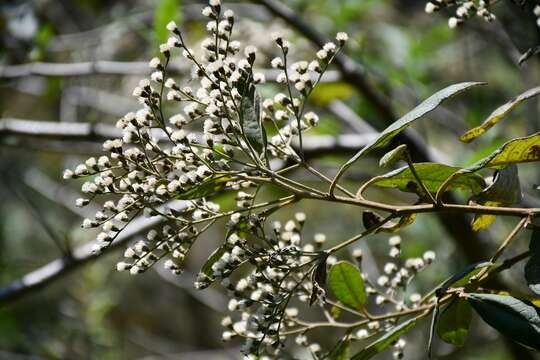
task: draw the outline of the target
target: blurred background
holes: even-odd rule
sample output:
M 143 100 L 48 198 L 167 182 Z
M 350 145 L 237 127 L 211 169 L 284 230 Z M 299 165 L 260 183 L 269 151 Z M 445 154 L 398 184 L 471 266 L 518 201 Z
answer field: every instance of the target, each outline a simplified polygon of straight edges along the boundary
M 61 180 L 61 170 L 81 162 L 87 155 L 100 154 L 102 141 L 108 137 L 117 118 L 138 108 L 131 90 L 149 71 L 147 63 L 168 36 L 164 26 L 174 18 L 194 49 L 205 36 L 205 24 L 200 13 L 203 3 L 189 0 L 51 0 L 17 1 L 0 1 L 0 359 L 239 359 L 238 343 L 222 343 L 219 322 L 226 309 L 226 299 L 217 287 L 198 292 L 192 286 L 194 275 L 214 245 L 223 240 L 223 227 L 216 226 L 200 240 L 182 278 L 172 278 L 160 268 L 135 277 L 114 271 L 115 263 L 121 254 L 113 251 L 97 259 L 89 255 L 85 246 L 96 234 L 80 229 L 81 218 L 93 211 L 74 207 L 80 182 Z M 312 133 L 310 159 L 316 167 L 332 174 L 353 149 L 361 146 L 362 135 L 377 132 L 440 88 L 462 81 L 486 81 L 488 85 L 467 92 L 416 124 L 403 140 L 416 143 L 415 161 L 434 160 L 457 166 L 469 165 L 512 138 L 540 131 L 538 100 L 532 99 L 471 146 L 460 143 L 457 137 L 480 122 L 498 106 L 522 92 L 539 84 L 540 68 L 536 57 L 520 66 L 517 60 L 526 50 L 539 44 L 539 32 L 529 1 L 522 7 L 512 1 L 499 1 L 494 10 L 499 20 L 491 24 L 475 18 L 456 30 L 447 26 L 449 13 L 424 14 L 425 1 L 331 0 L 285 0 L 224 3 L 237 14 L 236 39 L 257 46 L 262 54 L 256 64 L 263 70 L 276 52 L 269 35 L 279 29 L 295 45 L 290 57 L 299 59 L 314 57 L 314 43 L 344 30 L 352 37 L 345 52 L 355 63 L 354 74 L 339 66 L 333 66 L 309 103 L 322 117 L 319 127 Z M 513 224 L 499 218 L 492 227 L 476 235 L 469 230 L 470 218 L 422 216 L 402 233 L 405 256 L 417 256 L 431 248 L 439 255 L 434 266 L 420 275 L 414 286 L 420 291 L 434 287 L 450 273 L 475 260 L 485 259 Z M 467 345 L 459 350 L 437 341 L 435 348 L 441 359 L 533 359 L 535 355 L 502 340 L 498 334 L 475 319 Z M 359 210 L 340 206 L 312 206 L 306 202 L 278 216 L 284 220 L 298 209 L 308 213 L 307 233 L 325 232 L 331 244 L 362 230 Z M 359 245 L 367 255 L 365 271 L 376 274 L 387 259 L 386 236 L 376 235 Z M 519 166 L 525 206 L 540 206 L 532 185 L 540 183 L 539 168 L 534 163 Z M 382 173 L 374 156 L 352 170 L 346 184 L 353 190 L 367 177 Z M 407 359 L 424 359 L 427 323 L 410 335 Z M 510 284 L 515 291 L 528 295 L 520 267 L 499 279 L 494 288 Z M 183 59 L 176 57 L 171 64 L 177 78 L 189 81 L 190 73 Z M 401 193 L 371 193 L 373 197 L 400 204 L 411 199 Z M 344 145 L 331 140 L 339 135 L 356 135 Z M 515 254 L 528 246 L 525 238 L 509 252 Z M 270 95 L 276 87 L 270 82 L 261 91 Z M 292 10 L 293 18 L 281 13 L 281 4 Z M 320 342 L 331 341 L 329 334 L 318 334 Z M 309 28 L 300 26 L 294 14 Z M 136 233 L 124 241 L 136 239 Z

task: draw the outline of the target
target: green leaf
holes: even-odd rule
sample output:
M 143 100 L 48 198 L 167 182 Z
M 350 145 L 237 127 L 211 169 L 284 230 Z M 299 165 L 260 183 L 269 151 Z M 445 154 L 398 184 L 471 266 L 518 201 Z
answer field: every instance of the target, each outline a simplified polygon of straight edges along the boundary
M 491 262 L 479 262 L 477 263 L 471 264 L 466 267 L 462 270 L 453 275 L 443 282 L 438 288 L 436 292 L 439 297 L 447 291 L 451 287 L 460 287 L 465 285 L 469 282 L 470 278 L 477 274 L 482 268 L 495 265 Z
M 449 86 L 441 90 L 434 94 L 417 106 L 411 111 L 393 123 L 379 134 L 380 135 L 368 145 L 366 146 L 353 156 L 342 168 L 344 170 L 351 166 L 356 161 L 373 150 L 381 147 L 385 145 L 397 135 L 403 131 L 416 120 L 433 110 L 446 100 L 472 87 L 486 84 L 479 82 L 465 82 Z
M 430 192 L 435 193 L 446 179 L 453 174 L 461 170 L 460 168 L 450 166 L 442 164 L 425 162 L 427 163 L 414 163 L 416 172 L 426 187 Z M 389 188 L 396 188 L 402 191 L 415 193 L 422 192 L 421 188 L 417 184 L 416 180 L 411 171 L 408 165 L 373 179 L 370 183 L 375 186 Z M 467 174 L 451 182 L 447 190 L 460 189 L 468 190 L 474 193 L 479 193 L 485 188 L 485 180 L 479 175 L 472 173 Z
M 517 166 L 516 164 L 511 164 L 495 173 L 494 180 L 492 184 L 477 195 L 474 196 L 470 199 L 482 205 L 489 206 L 510 206 L 520 201 L 522 197 L 521 189 Z M 475 215 L 472 225 L 473 231 L 479 231 L 488 227 L 496 218 L 494 215 Z
M 416 325 L 416 318 L 413 318 L 393 328 L 388 331 L 381 337 L 358 353 L 351 357 L 351 360 L 366 360 L 371 358 L 381 352 L 393 342 L 411 329 Z
M 387 167 L 392 165 L 396 163 L 398 161 L 404 159 L 404 154 L 407 150 L 407 146 L 406 144 L 402 144 L 387 153 L 381 158 L 379 162 L 379 166 L 383 167 Z
M 484 321 L 504 335 L 517 342 L 529 348 L 540 350 L 540 309 L 527 300 L 521 300 L 510 296 L 490 294 L 474 294 L 467 294 L 467 299 L 471 305 Z
M 437 333 L 440 338 L 446 342 L 460 347 L 464 345 L 468 332 L 472 316 L 472 310 L 469 304 L 466 300 L 458 298 L 450 303 L 441 313 L 439 319 L 437 327 Z
M 540 295 L 540 229 L 534 227 L 529 246 L 531 256 L 525 266 L 525 276 L 527 283 L 529 287 L 535 294 Z
M 180 7 L 181 0 L 160 0 L 155 10 L 154 15 L 154 33 L 155 41 L 159 44 L 166 42 L 169 36 L 169 32 L 166 28 L 166 25 L 171 21 L 180 22 L 181 18 L 181 14 Z
M 250 85 L 247 96 L 244 96 L 241 103 L 241 111 L 240 122 L 244 133 L 253 148 L 260 154 L 264 147 L 266 151 L 266 142 L 267 142 L 265 129 L 262 123 L 262 118 L 260 115 L 260 97 L 254 85 Z
M 205 180 L 201 183 L 193 185 L 192 187 L 186 190 L 182 191 L 177 191 L 172 195 L 175 199 L 182 200 L 186 200 L 202 198 L 219 192 L 223 190 L 228 182 L 232 179 L 230 176 L 219 175 L 215 175 Z
M 338 345 L 330 354 L 328 358 L 332 360 L 349 360 L 350 342 L 347 338 L 346 340 L 341 341 Z
M 358 268 L 352 264 L 346 261 L 340 261 L 331 267 L 328 277 L 328 286 L 336 298 L 344 304 L 354 309 L 362 309 L 365 304 L 367 299 L 364 281 Z
M 472 129 L 468 131 L 460 137 L 460 140 L 464 142 L 470 142 L 486 132 L 501 120 L 509 113 L 523 102 L 528 99 L 537 95 L 540 94 L 540 87 L 537 87 L 530 89 L 504 104 L 491 113 L 485 121 L 479 126 Z
M 218 248 L 211 254 L 203 265 L 199 273 L 197 280 L 198 289 L 203 289 L 211 285 L 215 280 L 213 273 L 212 267 L 216 262 L 220 260 L 224 253 L 228 251 L 230 245 L 224 244 Z

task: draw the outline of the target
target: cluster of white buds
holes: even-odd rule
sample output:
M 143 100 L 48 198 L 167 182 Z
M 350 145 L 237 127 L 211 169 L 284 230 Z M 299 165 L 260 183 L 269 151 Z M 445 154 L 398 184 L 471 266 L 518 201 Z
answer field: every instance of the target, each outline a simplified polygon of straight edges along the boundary
M 257 89 L 267 79 L 253 68 L 259 51 L 253 46 L 244 46 L 231 38 L 235 19 L 232 10 L 222 10 L 219 0 L 211 0 L 201 13 L 209 19 L 206 28 L 210 36 L 201 42 L 200 56 L 187 46 L 175 22 L 166 25 L 172 36 L 160 48 L 162 55 L 148 62 L 153 74 L 147 79 L 142 79 L 133 92 L 141 107 L 118 120 L 116 126 L 123 132 L 121 137 L 104 141 L 103 148 L 109 155 L 89 159 L 64 173 L 64 178 L 88 178 L 81 188 L 85 196 L 75 202 L 81 208 L 103 195 L 106 199 L 95 216 L 83 220 L 83 228 L 101 228 L 95 246 L 97 253 L 109 246 L 123 229 L 138 215 L 160 219 L 144 238 L 126 248 L 123 260 L 117 263 L 117 270 L 140 275 L 159 261 L 174 274 L 181 274 L 185 260 L 198 237 L 220 218 L 229 218 L 223 243 L 210 256 L 199 272 L 195 286 L 202 289 L 218 281 L 230 295 L 228 307 L 232 314 L 223 320 L 223 341 L 239 336 L 245 340 L 243 351 L 248 358 L 258 356 L 279 357 L 288 338 L 293 336 L 297 344 L 306 348 L 316 357 L 323 353 L 319 343 L 309 341 L 300 316 L 300 307 L 314 306 L 327 314 L 328 301 L 323 280 L 316 278 L 338 260 L 324 249 L 326 235 L 318 233 L 308 239 L 302 234 L 307 215 L 299 211 L 287 222 L 274 221 L 270 226 L 267 220 L 274 211 L 297 200 L 294 195 L 264 203 L 257 202 L 259 191 L 268 182 L 259 179 L 277 175 L 270 167 L 270 160 L 277 158 L 299 163 L 301 159 L 295 148 L 303 133 L 319 123 L 318 114 L 305 110 L 308 98 L 331 62 L 348 40 L 347 33 L 338 33 L 335 40 L 324 45 L 312 60 L 289 62 L 287 58 L 292 45 L 280 35 L 273 36 L 281 54 L 269 62 L 279 72 L 277 82 L 283 88 L 273 96 L 261 99 Z M 384 267 L 384 274 L 371 282 L 366 274 L 367 291 L 378 307 L 392 306 L 394 311 L 407 311 L 420 305 L 423 297 L 410 291 L 412 278 L 434 260 L 434 252 L 426 252 L 423 257 L 401 260 L 401 239 L 395 236 L 390 239 L 390 260 Z M 167 74 L 167 66 L 174 51 L 179 51 L 193 66 L 191 86 L 182 86 Z M 382 321 L 370 321 L 350 334 L 352 340 L 362 340 L 382 332 L 395 324 L 395 317 Z M 234 192 L 235 204 L 225 210 L 215 202 L 215 197 L 225 192 Z M 164 101 L 181 106 L 181 112 L 165 115 Z M 401 358 L 405 344 L 401 339 L 395 346 L 395 356 Z M 352 254 L 361 266 L 362 252 L 357 250 Z M 275 134 L 267 142 L 265 125 Z
M 385 263 L 382 269 L 382 274 L 378 276 L 373 282 L 370 278 L 370 274 L 364 273 L 362 275 L 367 286 L 366 291 L 369 297 L 372 298 L 379 311 L 387 313 L 393 311 L 398 312 L 409 311 L 414 309 L 421 305 L 423 298 L 420 294 L 411 290 L 411 284 L 415 276 L 418 272 L 422 271 L 435 260 L 435 253 L 430 250 L 426 251 L 421 257 L 416 257 L 404 259 L 401 258 L 401 247 L 402 240 L 400 236 L 396 235 L 389 238 L 388 242 L 389 248 L 388 255 L 391 260 Z M 367 322 L 364 326 L 357 328 L 350 339 L 361 341 L 370 338 L 375 335 L 384 333 L 388 329 L 392 328 L 395 324 L 395 319 L 391 318 L 381 321 L 373 321 Z M 394 343 L 393 359 L 400 359 L 404 357 L 405 340 L 400 339 Z M 361 265 L 363 257 L 363 252 L 358 248 L 352 252 L 353 258 Z
M 534 7 L 533 12 L 536 18 L 536 23 L 539 28 L 540 26 L 540 4 L 538 4 Z
M 471 18 L 475 16 L 482 17 L 485 21 L 492 22 L 496 17 L 490 10 L 492 1 L 488 0 L 470 1 L 472 0 L 431 0 L 426 3 L 425 8 L 425 13 L 432 13 L 438 11 L 443 8 L 455 7 L 455 15 L 448 19 L 448 24 L 450 28 L 454 28 Z
M 320 253 L 316 252 L 326 240 L 323 234 L 315 235 L 312 242 L 304 242 L 300 233 L 307 218 L 304 213 L 297 213 L 294 218 L 283 224 L 277 221 L 272 224 L 272 233 L 266 234 L 261 230 L 262 222 L 260 217 L 253 215 L 247 216 L 234 213 L 229 222 L 229 232 L 226 243 L 221 247 L 212 265 L 200 273 L 198 279 L 197 287 L 206 287 L 212 281 L 219 279 L 228 292 L 230 298 L 228 309 L 233 313 L 221 322 L 225 328 L 222 337 L 225 342 L 237 336 L 245 338 L 243 353 L 250 354 L 256 352 L 270 355 L 274 358 L 279 355 L 283 343 L 287 338 L 283 333 L 297 325 L 299 308 L 289 306 L 291 298 L 295 298 L 304 303 L 309 303 L 313 289 L 309 269 Z M 229 276 L 240 267 L 252 269 L 243 277 L 233 280 Z M 259 234 L 259 242 L 248 242 L 245 236 L 250 233 Z M 310 344 L 312 351 L 320 351 L 315 348 L 319 345 Z

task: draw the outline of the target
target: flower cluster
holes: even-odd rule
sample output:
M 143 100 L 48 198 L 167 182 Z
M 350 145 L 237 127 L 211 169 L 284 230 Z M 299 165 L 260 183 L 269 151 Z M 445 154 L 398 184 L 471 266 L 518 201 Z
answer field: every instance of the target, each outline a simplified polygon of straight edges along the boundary
M 426 13 L 432 13 L 440 10 L 443 8 L 455 7 L 455 15 L 449 18 L 448 22 L 449 28 L 454 28 L 469 19 L 475 16 L 480 17 L 489 22 L 493 21 L 496 17 L 490 10 L 492 1 L 488 0 L 473 1 L 467 0 L 431 0 L 426 3 L 425 10 Z

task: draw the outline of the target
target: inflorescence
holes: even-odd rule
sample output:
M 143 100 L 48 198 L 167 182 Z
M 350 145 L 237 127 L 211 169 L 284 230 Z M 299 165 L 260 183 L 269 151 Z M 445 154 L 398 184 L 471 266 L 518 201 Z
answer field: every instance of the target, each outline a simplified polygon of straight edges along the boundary
M 324 250 L 326 235 L 317 233 L 312 239 L 305 239 L 302 232 L 307 216 L 301 212 L 285 223 L 266 221 L 274 212 L 299 200 L 295 195 L 264 202 L 256 200 L 260 189 L 268 183 L 286 189 L 289 183 L 279 169 L 282 163 L 303 164 L 302 134 L 319 124 L 319 115 L 305 109 L 308 98 L 331 62 L 348 40 L 347 33 L 338 33 L 335 40 L 324 45 L 313 59 L 289 63 L 288 53 L 292 45 L 280 35 L 272 36 L 280 55 L 270 61 L 271 67 L 278 70 L 277 83 L 284 90 L 262 99 L 257 90 L 266 80 L 264 74 L 255 70 L 258 49 L 231 39 L 235 18 L 231 10 L 222 11 L 220 0 L 211 0 L 201 13 L 208 19 L 206 29 L 210 35 L 201 42 L 201 56 L 188 46 L 176 24 L 172 21 L 166 26 L 172 35 L 160 48 L 161 56 L 152 59 L 149 64 L 153 71 L 149 79 L 142 79 L 132 93 L 141 105 L 140 110 L 126 114 L 115 124 L 122 132 L 122 137 L 105 141 L 102 148 L 109 153 L 98 158 L 91 157 L 73 170 L 65 170 L 63 178 L 86 178 L 81 188 L 86 197 L 77 199 L 76 205 L 82 207 L 100 198 L 105 200 L 93 218 L 83 219 L 82 228 L 101 228 L 93 250 L 99 252 L 109 247 L 132 220 L 140 215 L 160 219 L 156 226 L 147 232 L 146 237 L 127 248 L 117 270 L 136 274 L 143 273 L 159 261 L 174 274 L 181 274 L 184 261 L 198 237 L 219 219 L 226 219 L 226 235 L 222 244 L 210 257 L 199 273 L 195 286 L 202 289 L 217 281 L 228 291 L 230 316 L 223 319 L 223 341 L 242 336 L 245 340 L 244 354 L 265 354 L 273 357 L 280 353 L 287 338 L 292 336 L 298 344 L 307 348 L 316 357 L 322 350 L 317 343 L 308 341 L 307 334 L 318 326 L 301 319 L 299 306 L 308 304 L 317 306 L 326 313 L 330 302 L 311 278 L 322 257 L 328 266 L 337 260 Z M 382 274 L 372 283 L 366 273 L 364 278 L 370 285 L 368 291 L 378 306 L 392 306 L 394 311 L 402 311 L 419 305 L 422 298 L 407 287 L 414 276 L 433 261 L 435 255 L 429 251 L 422 257 L 400 261 L 400 237 L 391 237 L 388 261 Z M 379 334 L 397 319 L 389 315 L 386 320 L 362 320 L 352 325 L 348 336 L 353 340 L 363 340 Z M 193 65 L 191 86 L 180 85 L 166 71 L 175 50 Z M 215 199 L 224 192 L 235 192 L 236 207 L 223 210 Z M 181 112 L 166 116 L 165 103 L 183 107 Z M 403 356 L 404 340 L 395 343 L 395 358 Z M 356 250 L 353 257 L 360 263 L 363 254 Z

